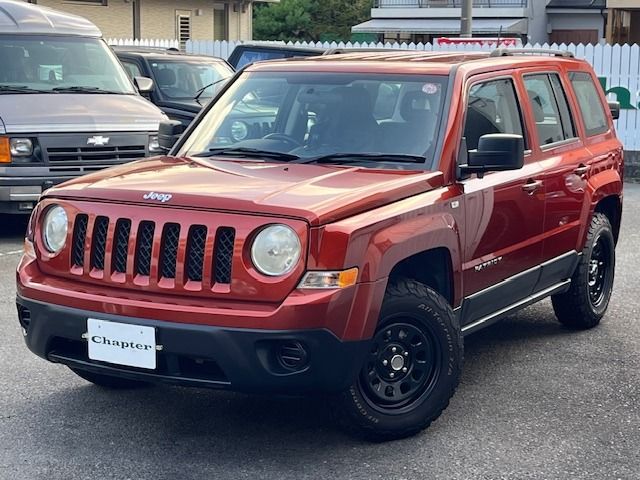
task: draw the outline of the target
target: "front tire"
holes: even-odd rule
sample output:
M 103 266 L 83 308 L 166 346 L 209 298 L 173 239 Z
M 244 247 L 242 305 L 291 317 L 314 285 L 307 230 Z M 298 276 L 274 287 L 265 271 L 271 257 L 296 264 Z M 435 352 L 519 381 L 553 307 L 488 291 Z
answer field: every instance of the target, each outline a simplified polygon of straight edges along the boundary
M 332 411 L 338 422 L 351 433 L 371 441 L 384 441 L 412 436 L 429 426 L 446 408 L 458 385 L 463 361 L 463 342 L 453 311 L 445 299 L 429 287 L 410 279 L 401 279 L 389 284 L 380 314 L 379 326 L 372 341 L 372 346 L 356 382 L 346 391 L 333 398 Z
M 136 389 L 148 387 L 150 384 L 144 382 L 100 374 L 95 373 L 88 371 L 69 367 L 75 374 L 87 381 L 103 388 L 117 390 Z
M 595 213 L 592 219 L 587 235 L 587 240 L 577 267 L 572 277 L 570 287 L 567 292 L 552 296 L 552 303 L 557 319 L 564 325 L 573 329 L 588 329 L 597 326 L 604 315 L 609 304 L 614 281 L 615 259 L 615 243 L 611 225 L 605 214 Z

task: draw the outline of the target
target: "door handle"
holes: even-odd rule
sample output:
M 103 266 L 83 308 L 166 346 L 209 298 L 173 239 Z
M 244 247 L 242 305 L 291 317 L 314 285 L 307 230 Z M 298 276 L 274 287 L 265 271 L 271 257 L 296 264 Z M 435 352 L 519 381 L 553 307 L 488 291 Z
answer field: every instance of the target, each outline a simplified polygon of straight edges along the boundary
M 522 190 L 526 192 L 530 195 L 531 195 L 542 186 L 543 182 L 540 180 L 530 180 L 522 186 Z
M 588 165 L 580 164 L 574 171 L 575 174 L 579 176 L 585 175 L 589 170 L 590 168 Z

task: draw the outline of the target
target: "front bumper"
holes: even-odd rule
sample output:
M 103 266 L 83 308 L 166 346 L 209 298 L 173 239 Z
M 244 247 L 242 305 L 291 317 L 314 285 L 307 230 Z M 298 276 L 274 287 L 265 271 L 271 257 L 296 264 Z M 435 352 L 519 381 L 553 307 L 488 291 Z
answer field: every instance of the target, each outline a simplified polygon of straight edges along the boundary
M 34 353 L 50 361 L 97 373 L 151 382 L 203 387 L 222 388 L 247 392 L 271 392 L 293 394 L 298 393 L 339 391 L 348 388 L 356 378 L 369 348 L 369 340 L 342 341 L 327 329 L 291 330 L 272 330 L 240 329 L 179 323 L 93 312 L 31 300 L 18 296 L 17 301 L 20 321 L 28 348 Z M 157 343 L 164 347 L 157 354 L 157 369 L 152 371 L 89 360 L 87 342 L 82 337 L 86 331 L 88 317 L 124 323 L 155 327 Z M 304 348 L 307 357 L 294 369 L 284 365 L 278 357 L 281 347 L 296 342 Z
M 0 176 L 0 213 L 27 213 L 31 211 L 39 199 L 43 191 L 55 185 L 59 184 L 72 178 L 68 176 L 28 176 L 22 177 L 18 176 L 14 177 L 10 176 L 6 177 Z

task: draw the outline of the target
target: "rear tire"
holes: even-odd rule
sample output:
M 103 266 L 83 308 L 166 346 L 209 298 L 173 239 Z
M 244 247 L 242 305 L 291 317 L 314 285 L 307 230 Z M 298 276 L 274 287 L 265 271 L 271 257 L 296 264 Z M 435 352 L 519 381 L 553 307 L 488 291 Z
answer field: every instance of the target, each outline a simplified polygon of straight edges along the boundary
M 372 346 L 357 380 L 348 390 L 337 395 L 332 400 L 332 412 L 340 425 L 351 434 L 372 441 L 385 441 L 412 436 L 429 426 L 446 408 L 458 385 L 463 361 L 463 342 L 453 311 L 445 299 L 429 287 L 410 279 L 399 279 L 388 286 L 382 306 L 378 328 L 372 342 Z
M 104 375 L 69 367 L 71 371 L 83 379 L 100 387 L 110 389 L 116 389 L 120 390 L 129 389 L 137 389 L 150 386 L 149 383 L 112 376 Z
M 570 287 L 567 292 L 552 296 L 552 303 L 557 319 L 564 325 L 573 329 L 590 329 L 599 324 L 607 309 L 612 291 L 614 281 L 615 259 L 615 243 L 611 225 L 605 214 L 595 213 L 590 224 L 584 249 L 576 269 L 572 277 Z

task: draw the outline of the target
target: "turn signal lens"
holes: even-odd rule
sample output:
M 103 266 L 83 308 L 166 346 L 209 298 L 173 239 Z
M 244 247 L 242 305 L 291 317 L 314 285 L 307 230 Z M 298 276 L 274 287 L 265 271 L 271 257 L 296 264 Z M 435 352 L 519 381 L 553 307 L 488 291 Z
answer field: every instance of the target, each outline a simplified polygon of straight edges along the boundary
M 0 163 L 11 163 L 11 153 L 10 142 L 8 138 L 4 137 L 0 137 Z
M 297 288 L 304 289 L 338 289 L 347 287 L 355 284 L 358 276 L 358 268 L 353 268 L 343 271 L 317 271 L 307 272 Z

